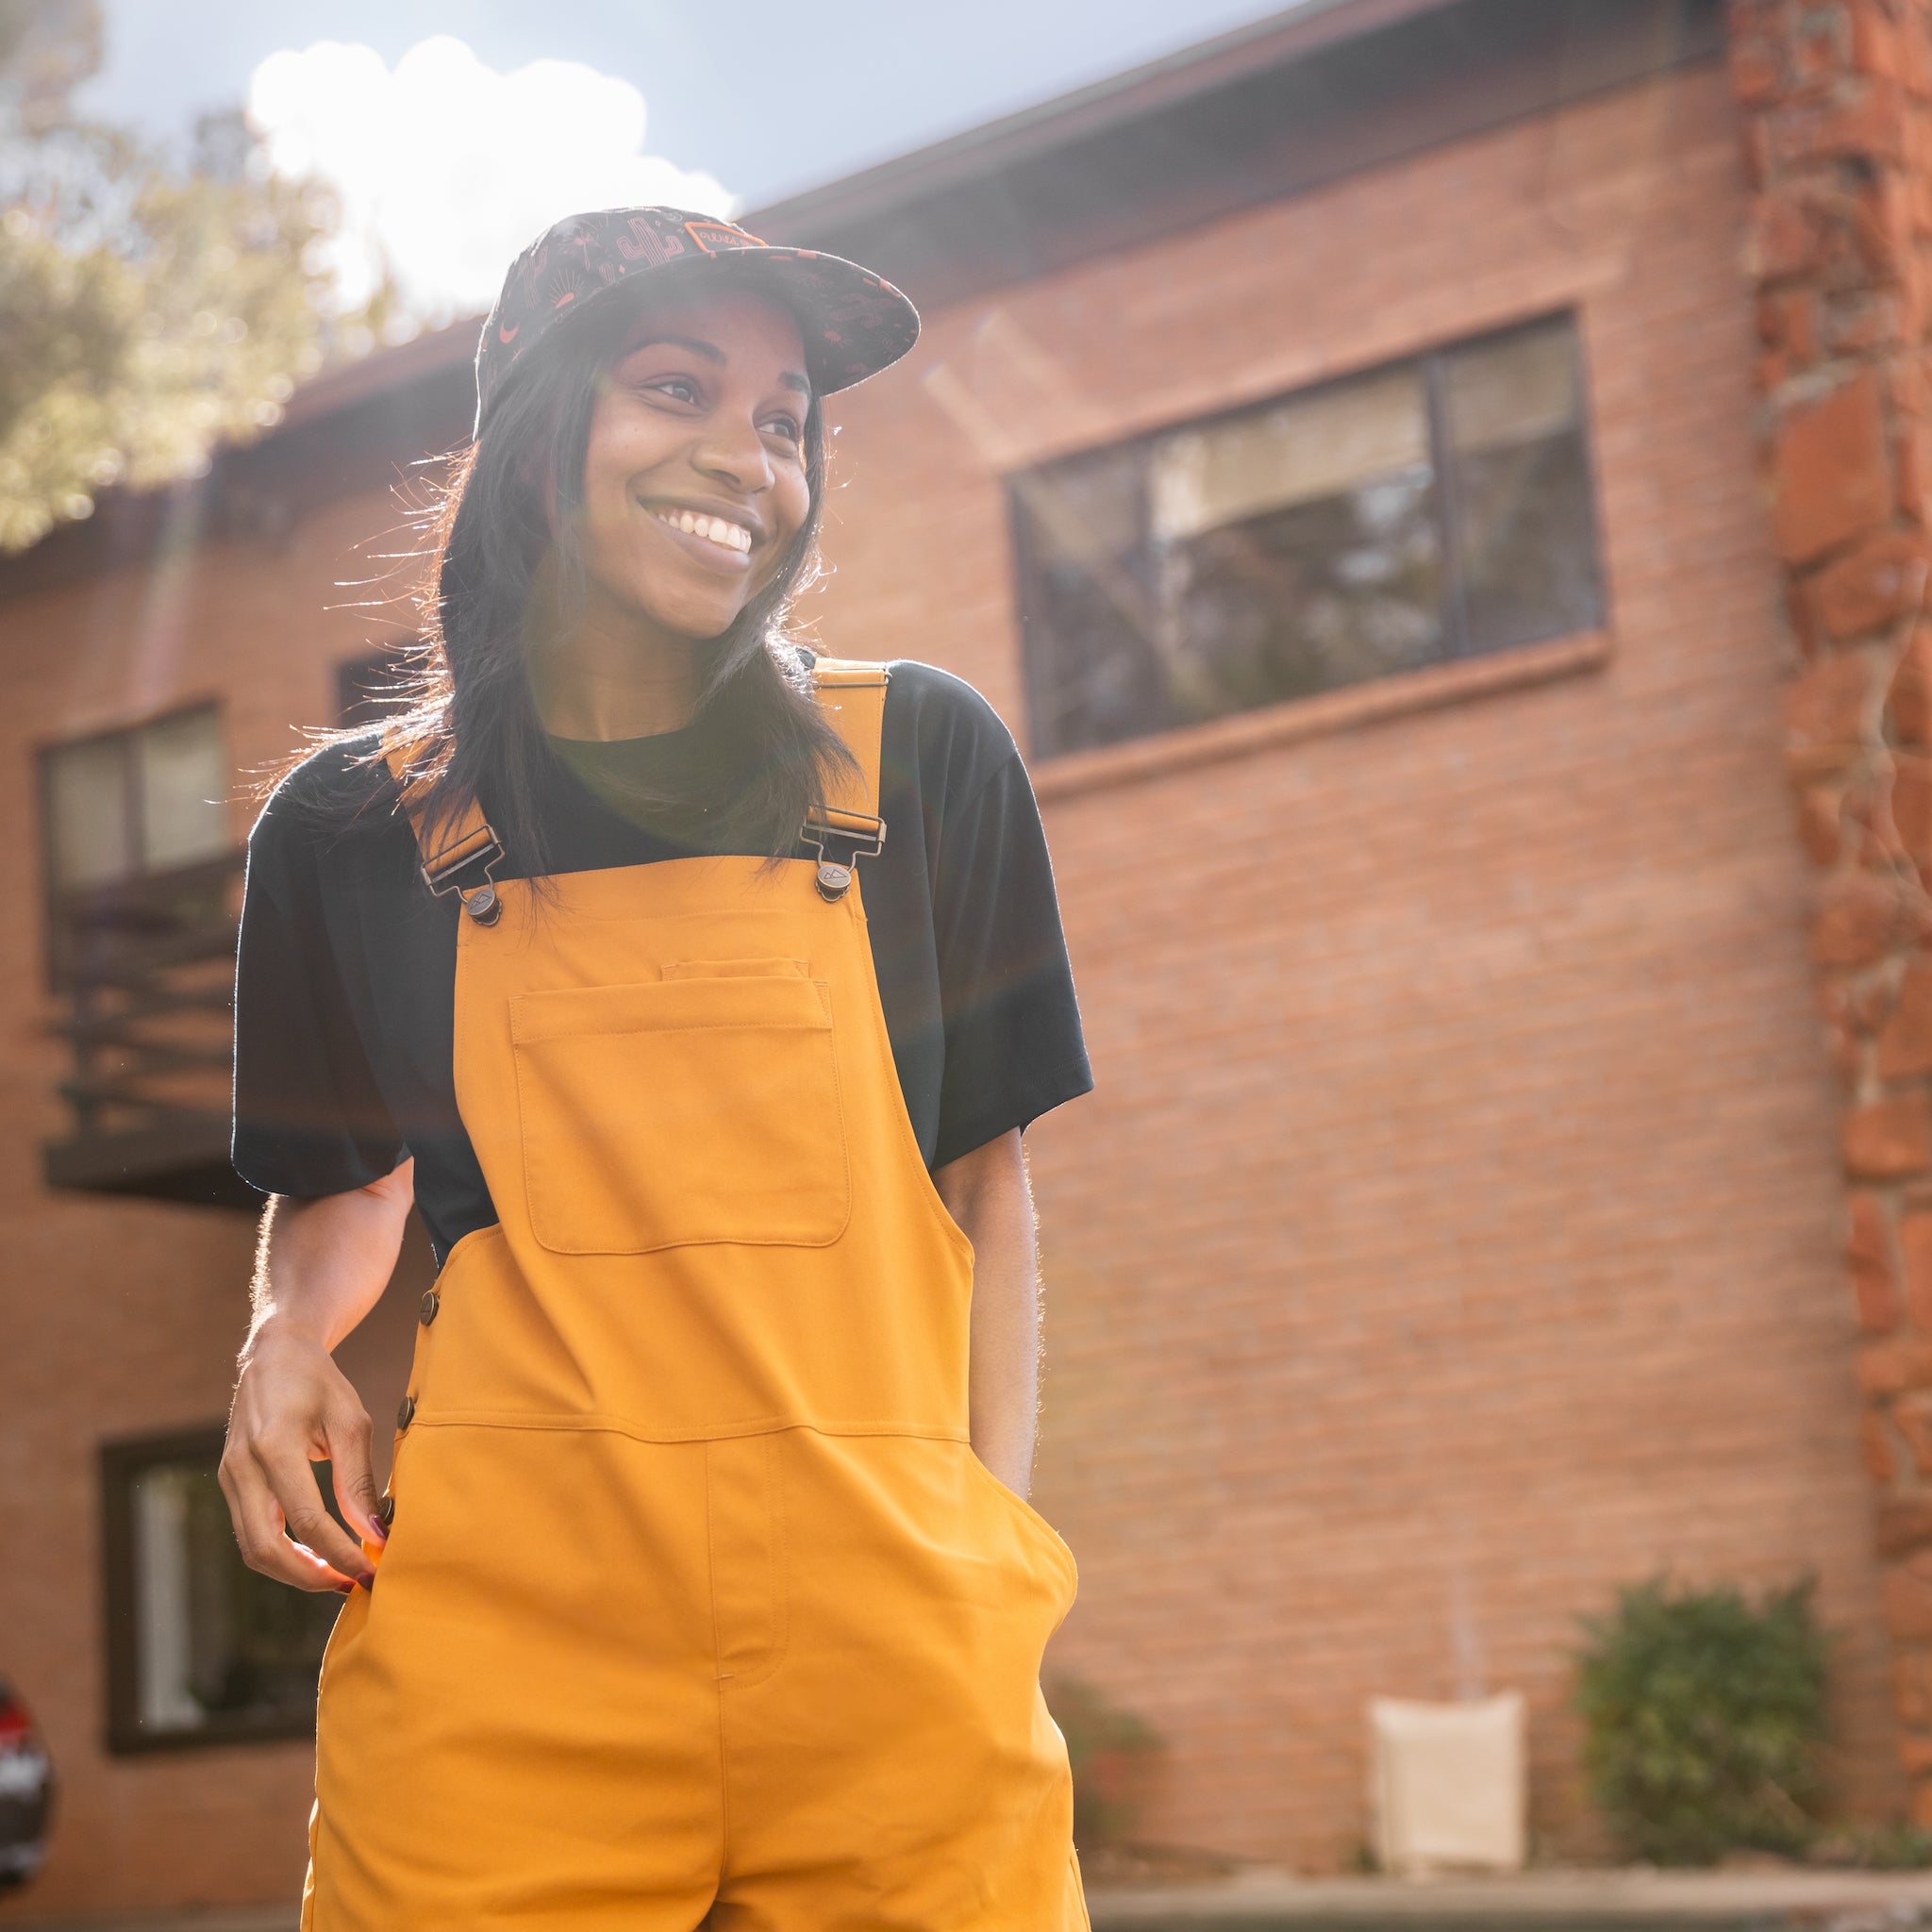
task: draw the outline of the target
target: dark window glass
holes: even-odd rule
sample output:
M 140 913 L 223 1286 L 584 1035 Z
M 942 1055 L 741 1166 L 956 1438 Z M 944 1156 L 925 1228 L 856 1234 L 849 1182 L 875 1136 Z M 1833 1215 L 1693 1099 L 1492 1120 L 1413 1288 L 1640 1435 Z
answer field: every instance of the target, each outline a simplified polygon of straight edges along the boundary
M 1478 652 L 1508 647 L 1591 626 L 1601 621 L 1601 591 L 1576 343 L 1569 322 L 1558 321 L 1451 352 L 1441 358 L 1444 417 L 1457 526 L 1467 650 Z
M 412 672 L 407 644 L 385 647 L 337 665 L 337 725 L 343 727 L 358 726 L 375 723 L 404 708 L 408 701 L 405 682 Z
M 340 1604 L 335 1594 L 302 1592 L 249 1570 L 242 1562 L 216 1474 L 224 1432 L 217 1426 L 187 1435 L 109 1445 L 103 1452 L 105 1561 L 108 1598 L 110 1740 L 115 1750 L 301 1736 L 312 1728 L 322 1652 Z
M 1538 641 L 1601 622 L 1601 592 L 1574 324 L 1561 317 L 1116 448 L 1078 455 L 1013 479 L 1011 491 L 1035 748 L 1044 754 L 1097 745 L 1378 678 L 1460 655 Z
M 1027 637 L 1051 639 L 1051 648 L 1028 655 L 1035 734 L 1058 748 L 1106 742 L 1162 728 L 1167 720 L 1166 683 L 1157 631 L 1141 451 L 1104 450 L 1079 457 L 1013 484 L 1016 538 L 1022 560 L 1023 611 Z

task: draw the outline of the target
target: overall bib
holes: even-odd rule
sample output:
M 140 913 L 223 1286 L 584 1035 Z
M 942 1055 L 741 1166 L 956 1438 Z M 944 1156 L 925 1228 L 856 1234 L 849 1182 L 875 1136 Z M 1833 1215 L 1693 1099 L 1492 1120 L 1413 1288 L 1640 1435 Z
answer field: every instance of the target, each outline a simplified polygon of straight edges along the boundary
M 302 1932 L 1077 1932 L 1087 1922 L 1072 1844 L 1068 1757 L 1037 1686 L 1042 1648 L 1074 1599 L 1074 1563 L 1055 1531 L 976 1459 L 966 1432 L 972 1248 L 935 1191 L 905 1108 L 879 1000 L 858 884 L 841 867 L 733 857 L 689 858 L 465 891 L 455 984 L 455 1091 L 501 1221 L 458 1241 L 425 1303 L 391 1483 L 391 1531 L 375 1589 L 346 1601 L 322 1670 L 316 1803 Z M 819 696 L 861 768 L 852 804 L 819 820 L 875 825 L 884 670 L 822 661 Z M 432 885 L 495 841 L 475 813 L 427 856 Z

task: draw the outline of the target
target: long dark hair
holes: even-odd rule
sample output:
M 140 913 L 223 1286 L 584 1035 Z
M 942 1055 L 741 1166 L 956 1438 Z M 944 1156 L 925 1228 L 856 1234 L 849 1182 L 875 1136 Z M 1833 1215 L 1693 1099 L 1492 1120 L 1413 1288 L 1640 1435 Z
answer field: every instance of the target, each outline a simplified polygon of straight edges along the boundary
M 407 743 L 415 802 L 432 829 L 449 824 L 485 790 L 493 828 L 534 874 L 548 872 L 549 850 L 536 807 L 537 777 L 554 756 L 531 694 L 526 658 L 534 612 L 567 623 L 586 588 L 579 509 L 591 424 L 604 377 L 638 305 L 610 298 L 554 338 L 496 400 L 480 438 L 461 455 L 431 511 L 422 640 L 408 654 L 402 688 L 409 708 L 391 722 L 385 741 Z M 803 452 L 811 502 L 808 515 L 767 585 L 708 650 L 682 756 L 652 787 L 627 786 L 621 806 L 708 843 L 790 857 L 808 807 L 821 801 L 853 760 L 811 697 L 806 664 L 784 629 L 793 597 L 817 577 L 826 441 L 816 396 L 804 423 Z

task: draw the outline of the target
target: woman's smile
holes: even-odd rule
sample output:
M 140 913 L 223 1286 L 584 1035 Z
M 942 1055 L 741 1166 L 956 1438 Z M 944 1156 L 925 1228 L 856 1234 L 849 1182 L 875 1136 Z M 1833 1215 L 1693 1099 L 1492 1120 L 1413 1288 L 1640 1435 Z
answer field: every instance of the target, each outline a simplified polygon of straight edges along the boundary
M 712 567 L 734 573 L 749 570 L 752 552 L 760 535 L 760 523 L 747 510 L 739 510 L 736 515 L 696 503 L 667 502 L 641 497 L 636 500 L 649 515 L 695 558 Z

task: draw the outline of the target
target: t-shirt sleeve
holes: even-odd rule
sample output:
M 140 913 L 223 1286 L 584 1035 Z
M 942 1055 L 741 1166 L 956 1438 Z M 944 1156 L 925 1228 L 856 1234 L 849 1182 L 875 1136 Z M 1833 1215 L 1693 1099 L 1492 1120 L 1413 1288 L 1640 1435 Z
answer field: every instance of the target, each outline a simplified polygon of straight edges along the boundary
M 235 1008 L 233 1166 L 243 1180 L 264 1192 L 312 1198 L 362 1187 L 394 1170 L 405 1150 L 367 1058 L 330 945 L 321 875 L 321 833 L 288 794 L 286 784 L 271 800 L 250 836 L 238 958 Z
M 1030 1122 L 1093 1087 L 1042 823 L 1018 751 L 1009 749 L 994 770 L 941 816 L 933 878 L 934 913 L 944 1036 L 944 1066 L 934 1165 L 941 1165 Z

